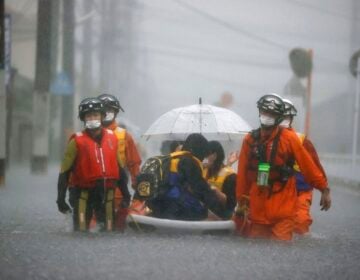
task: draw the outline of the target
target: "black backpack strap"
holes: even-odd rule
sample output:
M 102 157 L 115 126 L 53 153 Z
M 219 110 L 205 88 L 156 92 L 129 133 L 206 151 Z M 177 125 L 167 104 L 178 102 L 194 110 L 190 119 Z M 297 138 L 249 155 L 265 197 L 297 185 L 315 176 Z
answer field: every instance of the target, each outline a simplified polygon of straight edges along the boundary
M 256 142 L 260 140 L 260 128 L 259 128 L 252 130 L 250 133 L 250 134 L 255 141 Z
M 254 143 L 249 145 L 252 151 L 255 146 L 257 149 L 257 160 L 260 162 L 267 162 L 266 159 L 266 145 L 261 143 L 260 142 L 260 128 L 253 130 L 250 133 L 250 134 L 254 141 Z M 251 155 L 252 157 L 255 155 Z M 257 167 L 253 167 L 253 169 L 255 168 Z

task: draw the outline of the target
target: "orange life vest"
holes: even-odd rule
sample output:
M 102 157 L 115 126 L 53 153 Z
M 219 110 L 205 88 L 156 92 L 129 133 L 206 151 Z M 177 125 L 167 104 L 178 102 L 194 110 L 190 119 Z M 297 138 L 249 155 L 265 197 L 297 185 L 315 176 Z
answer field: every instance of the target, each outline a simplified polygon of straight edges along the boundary
M 118 140 L 111 130 L 103 129 L 101 143 L 99 144 L 85 132 L 76 133 L 74 137 L 77 147 L 77 155 L 75 165 L 72 174 L 72 181 L 75 186 L 89 188 L 94 187 L 97 180 L 102 179 L 105 183 L 105 187 L 115 187 L 115 181 L 119 179 L 119 171 L 117 157 Z
M 121 167 L 123 167 L 123 169 L 126 165 L 126 155 L 125 151 L 126 147 L 126 130 L 120 127 L 116 127 L 113 131 L 115 134 L 118 140 L 118 150 L 120 158 L 121 163 Z

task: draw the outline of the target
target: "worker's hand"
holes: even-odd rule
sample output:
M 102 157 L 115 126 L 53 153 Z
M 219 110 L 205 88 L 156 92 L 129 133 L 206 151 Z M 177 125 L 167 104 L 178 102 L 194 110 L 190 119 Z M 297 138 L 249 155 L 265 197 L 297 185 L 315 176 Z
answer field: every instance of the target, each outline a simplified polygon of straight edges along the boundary
M 57 200 L 58 209 L 61 213 L 65 214 L 70 213 L 72 212 L 70 206 L 64 201 L 66 200 Z
M 214 192 L 216 196 L 223 206 L 226 206 L 227 199 L 226 195 L 222 192 L 216 187 L 215 186 L 211 186 L 212 191 Z
M 331 201 L 330 190 L 329 188 L 325 188 L 322 192 L 320 202 L 321 210 L 323 210 L 327 211 L 331 206 Z
M 235 208 L 234 214 L 236 215 L 234 216 L 244 217 L 248 215 L 249 209 L 249 200 L 247 196 L 243 196 L 238 202 Z
M 235 225 L 235 233 L 238 235 L 242 236 L 246 236 L 248 231 L 249 223 L 248 215 L 249 209 L 249 200 L 247 196 L 243 196 L 238 202 L 236 207 L 234 213 L 232 220 L 234 221 Z
M 235 214 L 234 216 L 233 214 L 232 221 L 234 222 L 235 226 L 235 234 L 240 236 L 244 236 L 247 234 L 245 234 L 248 224 L 249 226 L 249 221 L 247 217 L 243 216 L 239 216 Z
M 122 199 L 119 206 L 121 207 L 119 208 L 128 208 L 130 204 L 130 200 L 128 199 Z

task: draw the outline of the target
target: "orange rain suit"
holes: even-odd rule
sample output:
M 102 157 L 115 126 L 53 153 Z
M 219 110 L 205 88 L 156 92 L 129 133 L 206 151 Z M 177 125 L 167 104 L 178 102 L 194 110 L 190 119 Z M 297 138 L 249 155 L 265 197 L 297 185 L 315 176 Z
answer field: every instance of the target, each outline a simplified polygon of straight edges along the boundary
M 295 220 L 297 197 L 295 177 L 291 176 L 284 184 L 275 179 L 280 175 L 275 171 L 270 170 L 270 179 L 274 180 L 272 190 L 270 193 L 270 187 L 259 187 L 257 184 L 257 162 L 255 168 L 253 167 L 254 159 L 252 155 L 255 145 L 255 141 L 250 132 L 245 137 L 243 142 L 239 159 L 236 190 L 236 196 L 238 202 L 242 201 L 244 196 L 249 196 L 249 214 L 250 226 L 246 236 L 253 237 L 268 238 L 282 240 L 291 240 L 294 228 Z M 307 181 L 312 185 L 320 189 L 327 188 L 327 181 L 304 148 L 295 132 L 285 129 L 281 129 L 277 150 L 274 160 L 273 165 L 278 166 L 283 165 L 291 160 L 295 160 L 298 164 Z M 275 137 L 281 128 L 276 127 L 269 137 L 265 138 L 262 132 L 260 134 L 260 142 L 266 146 L 266 158 L 269 159 L 273 142 Z
M 127 169 L 130 173 L 131 179 L 132 184 L 135 184 L 136 180 L 136 176 L 138 175 L 140 168 L 141 162 L 141 158 L 140 156 L 133 138 L 125 129 L 125 131 L 121 128 L 119 128 L 115 120 L 106 128 L 112 130 L 113 130 L 119 141 L 119 150 L 120 158 L 122 162 L 122 167 Z M 118 187 L 115 192 L 115 209 L 117 209 L 120 201 L 122 199 L 122 195 Z
M 311 189 L 304 191 L 299 191 L 298 189 L 298 194 L 296 210 L 295 225 L 294 232 L 300 234 L 304 234 L 308 232 L 313 220 L 310 213 L 310 209 L 312 203 L 313 189 L 311 185 Z M 318 155 L 314 146 L 310 140 L 306 136 L 302 134 L 297 134 L 304 147 L 311 157 L 314 162 L 325 178 L 326 178 L 326 174 L 320 162 Z

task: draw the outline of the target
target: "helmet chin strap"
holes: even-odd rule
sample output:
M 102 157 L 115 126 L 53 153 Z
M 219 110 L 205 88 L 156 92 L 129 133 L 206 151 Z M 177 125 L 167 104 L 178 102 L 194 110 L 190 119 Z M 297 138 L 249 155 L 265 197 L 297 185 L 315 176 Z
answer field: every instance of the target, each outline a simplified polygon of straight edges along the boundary
M 85 128 L 88 132 L 93 133 L 95 133 L 102 130 L 100 129 L 103 127 L 99 127 L 97 128 Z
M 95 128 L 91 129 L 90 128 L 86 128 L 86 130 L 92 138 L 93 138 L 98 141 L 100 139 L 101 135 L 102 127 L 100 126 L 99 128 Z
M 108 125 L 112 125 L 111 124 L 113 121 L 114 120 L 108 121 L 103 120 L 102 123 L 105 127 L 110 126 Z
M 284 117 L 280 116 L 278 116 L 277 118 L 276 116 L 275 123 L 276 126 L 280 124 L 284 119 Z
M 294 118 L 295 117 L 291 116 L 289 126 L 289 128 L 292 128 L 292 126 Z
M 272 125 L 270 126 L 261 124 L 261 129 L 263 129 L 269 131 L 274 129 L 277 125 L 277 124 Z

